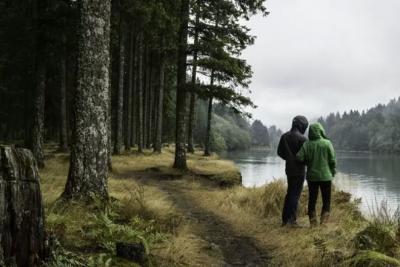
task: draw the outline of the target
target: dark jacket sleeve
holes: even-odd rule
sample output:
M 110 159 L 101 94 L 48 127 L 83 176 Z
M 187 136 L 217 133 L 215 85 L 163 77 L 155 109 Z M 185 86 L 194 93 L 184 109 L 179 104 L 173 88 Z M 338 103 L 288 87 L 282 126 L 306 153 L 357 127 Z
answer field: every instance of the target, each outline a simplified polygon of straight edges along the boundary
M 300 148 L 307 140 L 308 142 L 308 138 L 303 135 L 300 135 L 300 140 L 299 138 L 300 142 Z
M 297 154 L 296 157 L 297 161 L 305 164 L 307 163 L 307 151 L 304 144 L 303 145 L 300 150 Z
M 287 154 L 286 147 L 284 143 L 284 139 L 285 137 L 286 136 L 282 135 L 279 143 L 277 152 L 278 156 L 282 158 L 283 160 L 287 160 Z

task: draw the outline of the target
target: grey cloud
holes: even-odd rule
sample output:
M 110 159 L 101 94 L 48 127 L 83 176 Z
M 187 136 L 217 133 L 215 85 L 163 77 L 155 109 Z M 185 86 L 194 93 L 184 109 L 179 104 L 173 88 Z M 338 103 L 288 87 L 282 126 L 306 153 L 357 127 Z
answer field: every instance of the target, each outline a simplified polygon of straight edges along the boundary
M 399 95 L 398 90 L 400 83 L 400 30 L 397 13 L 400 9 L 400 1 L 394 0 L 377 1 L 365 0 L 268 0 L 267 5 L 272 14 L 267 18 L 255 17 L 248 23 L 257 37 L 256 44 L 245 51 L 244 55 L 252 66 L 255 74 L 251 87 L 253 92 L 252 96 L 259 108 L 253 112 L 257 118 L 261 119 L 268 125 L 275 124 L 282 128 L 286 129 L 290 123 L 291 117 L 300 113 L 313 118 L 333 112 L 351 109 L 366 109 L 380 102 L 385 102 Z

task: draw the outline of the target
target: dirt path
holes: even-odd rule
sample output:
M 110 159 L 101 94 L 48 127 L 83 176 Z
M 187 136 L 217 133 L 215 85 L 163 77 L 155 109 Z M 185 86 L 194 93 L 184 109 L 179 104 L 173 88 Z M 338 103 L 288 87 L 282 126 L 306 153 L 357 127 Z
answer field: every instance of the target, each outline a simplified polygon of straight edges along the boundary
M 213 213 L 198 206 L 193 198 L 185 193 L 187 189 L 183 187 L 178 183 L 174 183 L 174 181 L 158 181 L 154 183 L 146 179 L 151 185 L 159 187 L 162 191 L 166 192 L 176 205 L 182 212 L 187 219 L 198 226 L 197 234 L 209 243 L 210 250 L 218 250 L 222 253 L 224 264 L 221 266 L 246 266 L 250 267 L 257 266 L 268 266 L 269 258 L 268 252 L 256 245 L 255 240 L 250 237 L 241 235 L 235 232 L 229 224 L 225 222 Z

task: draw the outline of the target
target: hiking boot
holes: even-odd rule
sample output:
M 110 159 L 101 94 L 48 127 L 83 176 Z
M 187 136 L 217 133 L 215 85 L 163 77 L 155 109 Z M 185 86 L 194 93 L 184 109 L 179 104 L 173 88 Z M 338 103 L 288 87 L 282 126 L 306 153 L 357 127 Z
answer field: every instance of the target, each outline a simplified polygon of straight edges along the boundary
M 321 215 L 321 222 L 320 222 L 321 224 L 325 224 L 329 222 L 330 214 L 329 212 L 323 212 Z
M 318 225 L 317 216 L 315 214 L 311 214 L 309 215 L 310 227 L 315 227 Z

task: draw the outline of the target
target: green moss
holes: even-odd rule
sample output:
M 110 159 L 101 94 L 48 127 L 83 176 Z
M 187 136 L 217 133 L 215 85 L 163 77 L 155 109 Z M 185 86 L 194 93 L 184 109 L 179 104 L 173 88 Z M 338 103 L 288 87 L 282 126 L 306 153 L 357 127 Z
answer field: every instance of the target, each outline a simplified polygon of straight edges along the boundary
M 358 233 L 354 239 L 354 244 L 357 249 L 366 250 L 372 250 L 387 254 L 393 256 L 398 248 L 398 243 L 395 237 L 395 234 L 390 227 L 384 224 L 372 223 L 363 230 Z
M 393 258 L 381 253 L 374 251 L 363 251 L 361 252 L 360 252 L 352 258 L 345 263 L 345 266 L 358 267 L 391 267 L 400 266 L 400 261 L 397 259 Z

